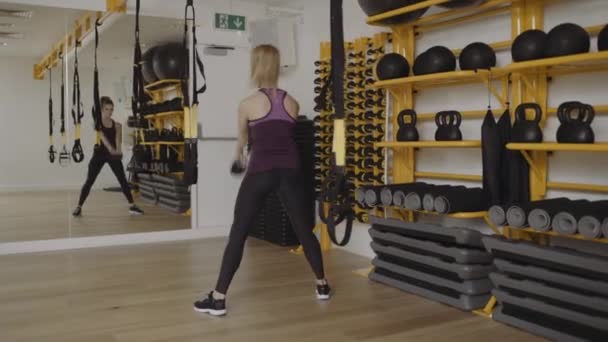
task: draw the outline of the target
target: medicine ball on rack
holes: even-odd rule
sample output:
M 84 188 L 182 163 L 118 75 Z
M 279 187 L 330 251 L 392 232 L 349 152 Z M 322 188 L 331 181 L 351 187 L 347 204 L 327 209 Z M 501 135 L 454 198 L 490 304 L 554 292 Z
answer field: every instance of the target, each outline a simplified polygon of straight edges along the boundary
M 183 45 L 180 43 L 169 43 L 158 47 L 154 54 L 153 61 L 153 65 L 154 71 L 158 79 L 181 79 L 183 76 L 185 59 L 183 51 Z
M 548 33 L 547 42 L 545 53 L 545 57 L 556 57 L 589 52 L 590 48 L 590 37 L 587 31 L 580 26 L 572 23 L 564 23 L 555 27 Z
M 446 47 L 442 46 L 434 46 L 424 52 L 416 58 L 413 70 L 415 75 L 423 75 L 444 72 L 454 71 L 456 68 L 456 58 L 452 51 Z
M 418 3 L 425 0 L 358 0 L 359 5 L 366 14 L 368 16 L 372 16 L 386 12 Z M 416 20 L 424 15 L 428 9 L 427 7 L 389 19 L 381 21 L 386 24 L 401 24 Z
M 606 25 L 600 32 L 598 36 L 598 50 L 600 51 L 604 51 L 608 50 L 608 25 Z
M 463 70 L 489 69 L 492 67 L 496 66 L 496 55 L 493 49 L 488 45 L 484 43 L 478 42 L 470 44 L 463 49 L 459 57 L 460 69 Z
M 155 53 L 157 47 L 152 47 L 145 52 L 142 57 L 142 73 L 145 83 L 148 84 L 158 81 L 158 77 L 154 71 L 153 65 L 153 61 Z
M 547 35 L 544 31 L 532 29 L 522 32 L 514 41 L 512 47 L 512 55 L 513 61 L 518 62 L 539 59 L 544 58 L 547 41 Z
M 487 0 L 453 0 L 439 5 L 438 6 L 451 9 L 458 8 L 473 6 L 475 6 L 483 3 Z
M 379 61 L 376 67 L 376 73 L 379 80 L 385 80 L 405 77 L 409 76 L 409 72 L 410 66 L 406 58 L 398 53 L 388 53 L 383 56 Z

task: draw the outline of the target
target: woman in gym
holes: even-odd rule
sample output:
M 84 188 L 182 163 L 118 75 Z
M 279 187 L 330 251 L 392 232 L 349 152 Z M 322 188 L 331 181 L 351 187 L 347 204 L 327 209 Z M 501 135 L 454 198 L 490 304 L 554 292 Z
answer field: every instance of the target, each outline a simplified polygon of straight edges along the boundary
M 108 163 L 119 182 L 123 192 L 130 205 L 129 209 L 129 213 L 135 215 L 142 215 L 143 211 L 135 205 L 122 163 L 122 153 L 121 149 L 122 139 L 122 127 L 120 123 L 115 122 L 112 118 L 114 107 L 113 101 L 108 97 L 105 96 L 100 98 L 101 108 L 101 126 L 100 137 L 102 143 L 96 146 L 88 167 L 88 173 L 86 181 L 82 188 L 79 200 L 78 205 L 73 212 L 73 216 L 81 216 L 82 212 L 82 207 L 96 179 L 105 163 Z
M 194 302 L 194 310 L 216 316 L 226 315 L 226 292 L 240 264 L 249 228 L 268 195 L 273 191 L 277 192 L 290 220 L 316 278 L 316 295 L 319 300 L 326 300 L 330 298 L 330 288 L 324 274 L 323 261 L 319 243 L 313 232 L 312 224 L 302 202 L 304 194 L 300 180 L 299 159 L 294 134 L 296 121 L 299 111 L 298 102 L 284 90 L 277 88 L 280 68 L 280 55 L 278 49 L 270 45 L 261 45 L 253 49 L 251 56 L 251 80 L 259 90 L 240 102 L 238 110 L 238 139 L 234 159 L 236 164 L 246 165 L 244 150 L 247 143 L 251 141 L 251 151 L 246 173 L 239 190 L 234 210 L 234 219 L 229 236 L 229 240 L 224 252 L 219 278 L 214 291 L 209 292 L 206 297 Z

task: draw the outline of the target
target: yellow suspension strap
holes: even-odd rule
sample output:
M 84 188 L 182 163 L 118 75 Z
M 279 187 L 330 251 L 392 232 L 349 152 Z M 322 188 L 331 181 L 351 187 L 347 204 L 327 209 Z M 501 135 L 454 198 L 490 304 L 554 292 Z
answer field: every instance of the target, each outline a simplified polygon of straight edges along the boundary
M 53 138 L 53 128 L 54 124 L 53 111 L 52 86 L 52 69 L 48 65 L 47 69 L 49 72 L 49 99 L 48 104 L 49 126 L 49 136 L 50 146 L 48 150 L 50 163 L 54 163 L 56 155 L 56 151 L 54 147 Z
M 80 84 L 78 68 L 78 47 L 81 43 L 76 39 L 75 46 L 75 50 L 74 71 L 73 82 L 72 105 L 72 110 L 71 112 L 75 128 L 75 138 L 74 145 L 72 149 L 72 157 L 75 162 L 79 163 L 83 161 L 85 157 L 81 144 L 81 121 L 84 116 L 84 112 L 82 107 L 81 99 Z
M 62 148 L 59 154 L 59 163 L 61 166 L 65 166 L 69 165 L 71 158 L 70 154 L 67 149 L 67 139 L 65 127 L 65 68 L 63 55 L 60 55 L 61 63 L 62 74 L 61 89 L 61 108 L 60 117 L 61 125 L 60 129 L 62 144 Z
M 329 174 L 325 179 L 322 187 L 318 210 L 320 218 L 327 226 L 330 239 L 339 246 L 345 246 L 349 242 L 352 231 L 352 226 L 354 217 L 353 204 L 345 167 L 346 144 L 344 102 L 344 78 L 345 56 L 343 22 L 342 0 L 331 0 L 330 14 L 331 18 L 331 65 L 332 95 L 334 111 L 334 134 L 332 148 L 331 168 Z M 336 235 L 336 226 L 346 220 L 345 236 L 339 242 Z M 327 201 L 328 212 L 326 214 L 324 206 Z
M 183 105 L 185 118 L 184 125 L 185 148 L 184 153 L 184 173 L 183 182 L 189 185 L 196 184 L 198 176 L 198 155 L 197 151 L 198 141 L 198 95 L 204 93 L 207 87 L 203 64 L 199 56 L 197 49 L 196 23 L 195 10 L 193 4 L 193 0 L 187 0 L 185 11 L 183 49 L 185 64 L 184 76 L 182 81 Z M 189 49 L 188 45 L 188 21 L 191 21 L 193 46 Z M 198 89 L 197 68 L 203 78 L 204 83 L 202 87 Z M 190 93 L 189 80 L 192 79 L 192 98 L 190 98 Z M 190 60 L 194 63 L 193 73 L 190 73 Z M 192 12 L 191 19 L 189 16 L 189 8 Z

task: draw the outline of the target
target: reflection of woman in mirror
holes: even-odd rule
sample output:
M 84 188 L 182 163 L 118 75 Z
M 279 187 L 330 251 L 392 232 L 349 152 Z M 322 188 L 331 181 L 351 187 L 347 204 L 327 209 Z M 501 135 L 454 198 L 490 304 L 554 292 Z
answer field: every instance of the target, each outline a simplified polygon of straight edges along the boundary
M 82 207 L 96 179 L 105 163 L 108 163 L 119 182 L 123 192 L 130 205 L 129 209 L 129 213 L 136 215 L 142 215 L 143 211 L 135 205 L 125 173 L 122 161 L 122 153 L 121 149 L 122 139 L 122 131 L 121 124 L 115 122 L 112 118 L 114 107 L 113 101 L 108 97 L 105 96 L 100 98 L 101 106 L 101 126 L 100 135 L 102 143 L 96 146 L 88 167 L 88 173 L 86 181 L 81 191 L 80 198 L 77 206 L 73 213 L 74 216 L 81 216 Z

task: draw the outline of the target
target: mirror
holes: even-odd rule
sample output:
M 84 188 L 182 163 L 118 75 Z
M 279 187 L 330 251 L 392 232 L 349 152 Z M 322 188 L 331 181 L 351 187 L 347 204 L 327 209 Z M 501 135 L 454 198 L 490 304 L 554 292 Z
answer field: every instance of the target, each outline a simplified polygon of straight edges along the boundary
M 94 32 L 82 39 L 82 45 L 78 49 L 78 66 L 82 120 L 78 130 L 71 114 L 73 100 L 75 56 L 73 49 L 65 56 L 65 156 L 69 164 L 59 163 L 64 144 L 61 138 L 61 63 L 45 74 L 44 80 L 33 80 L 31 67 L 51 51 L 52 45 L 73 29 L 75 22 L 88 12 L 74 10 L 0 3 L 0 9 L 13 16 L 0 16 L 0 24 L 7 33 L 15 33 L 12 38 L 0 38 L 0 54 L 3 79 L 0 83 L 0 99 L 3 109 L 0 114 L 5 132 L 0 138 L 3 157 L 0 162 L 0 243 L 190 229 L 191 218 L 188 212 L 190 201 L 189 189 L 179 186 L 180 160 L 183 156 L 183 148 L 178 135 L 162 135 L 163 143 L 148 138 L 148 134 L 137 128 L 129 127 L 128 118 L 131 114 L 132 74 L 135 19 L 134 15 L 112 15 L 100 25 L 97 58 L 99 74 L 99 95 L 112 100 L 112 120 L 103 120 L 108 143 L 122 135 L 122 143 L 114 149 L 123 153 L 121 158 L 97 152 L 95 146 L 99 140 L 92 115 L 95 44 Z M 161 111 L 146 118 L 159 133 L 178 133 L 183 126 L 181 111 L 180 93 L 176 81 L 173 88 L 158 86 L 156 91 L 149 90 L 147 106 L 173 101 L 174 108 Z M 182 42 L 183 20 L 151 17 L 141 17 L 140 22 L 142 51 L 171 42 Z M 49 76 L 52 76 L 53 126 L 54 163 L 49 162 Z M 143 211 L 145 215 L 133 215 L 136 210 L 130 205 L 114 172 L 123 173 L 136 206 Z M 132 151 L 136 142 L 150 152 L 150 159 L 147 163 L 136 162 Z M 79 134 L 84 159 L 78 164 L 71 154 Z M 85 197 L 80 216 L 73 216 L 73 211 Z M 91 192 L 86 197 L 82 193 L 88 178 Z

